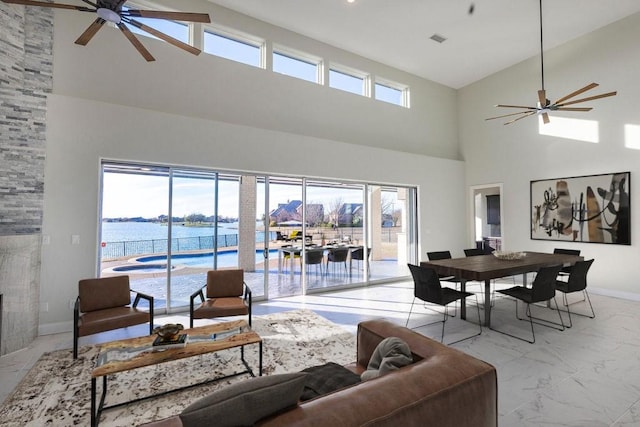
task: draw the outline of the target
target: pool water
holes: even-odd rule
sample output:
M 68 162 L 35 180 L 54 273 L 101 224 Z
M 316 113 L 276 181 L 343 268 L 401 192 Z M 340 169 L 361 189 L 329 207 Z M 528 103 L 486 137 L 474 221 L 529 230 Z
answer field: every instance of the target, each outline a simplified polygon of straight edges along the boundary
M 180 265 L 199 268 L 213 268 L 213 252 L 207 253 L 191 254 L 180 254 L 172 255 L 171 259 L 173 266 Z M 238 255 L 237 250 L 231 250 L 229 251 L 219 251 L 217 255 L 217 267 L 233 267 L 238 265 Z M 136 258 L 135 261 L 141 263 L 167 263 L 167 255 L 158 255 L 156 256 L 147 256 Z M 264 261 L 263 250 L 256 250 L 256 263 Z M 269 250 L 270 257 L 277 254 L 277 250 Z

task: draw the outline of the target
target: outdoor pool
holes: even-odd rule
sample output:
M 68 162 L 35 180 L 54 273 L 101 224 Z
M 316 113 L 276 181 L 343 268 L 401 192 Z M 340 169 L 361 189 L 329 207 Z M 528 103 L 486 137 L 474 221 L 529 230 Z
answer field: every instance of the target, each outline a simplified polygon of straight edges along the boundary
M 167 263 L 163 264 L 155 264 L 143 265 L 145 264 L 137 265 L 126 265 L 115 267 L 111 269 L 114 272 L 152 273 L 160 273 L 166 271 L 167 267 Z M 177 266 L 173 266 L 172 269 L 175 270 Z
M 182 254 L 172 255 L 171 259 L 174 266 L 182 265 L 183 266 L 201 268 L 213 268 L 213 252 L 190 254 Z M 229 250 L 227 251 L 219 251 L 217 254 L 217 267 L 233 267 L 238 265 L 238 255 L 237 250 Z M 142 264 L 149 263 L 156 265 L 167 262 L 167 255 L 155 255 L 153 256 L 145 256 L 136 258 L 134 261 Z M 264 261 L 263 250 L 256 250 L 256 262 L 260 262 Z M 270 257 L 277 255 L 277 250 L 269 250 Z

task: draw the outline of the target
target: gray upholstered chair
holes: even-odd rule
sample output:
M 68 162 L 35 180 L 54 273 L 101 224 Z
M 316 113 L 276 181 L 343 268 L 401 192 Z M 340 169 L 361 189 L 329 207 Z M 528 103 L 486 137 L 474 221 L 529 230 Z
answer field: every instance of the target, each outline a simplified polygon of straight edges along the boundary
M 207 272 L 207 284 L 190 296 L 190 327 L 193 327 L 193 319 L 208 319 L 222 317 L 244 315 L 248 315 L 248 322 L 251 327 L 251 320 L 252 298 L 251 291 L 244 281 L 244 271 L 241 269 L 226 269 L 222 270 L 212 270 Z M 196 299 L 200 297 L 200 305 L 195 307 Z
M 150 296 L 130 289 L 129 276 L 124 275 L 104 278 L 85 279 L 79 281 L 79 293 L 74 306 L 74 339 L 73 356 L 76 360 L 78 353 L 78 343 L 79 337 L 91 335 L 102 332 L 145 323 L 149 322 L 149 334 L 152 334 L 153 326 L 153 309 L 154 299 Z M 137 308 L 140 298 L 149 301 L 149 310 L 145 311 Z M 131 296 L 132 292 L 136 296 L 132 305 Z

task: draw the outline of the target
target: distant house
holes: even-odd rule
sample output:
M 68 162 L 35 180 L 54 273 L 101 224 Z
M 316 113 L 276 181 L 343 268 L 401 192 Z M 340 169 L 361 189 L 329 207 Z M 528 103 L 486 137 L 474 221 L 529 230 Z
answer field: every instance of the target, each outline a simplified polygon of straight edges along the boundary
M 302 223 L 302 202 L 299 200 L 295 200 L 280 204 L 279 203 L 278 207 L 270 212 L 269 216 L 271 224 L 275 224 L 290 223 L 288 224 Z M 316 226 L 322 224 L 324 217 L 324 206 L 321 204 L 307 204 L 307 225 Z
M 340 208 L 338 215 L 338 225 L 355 226 L 362 226 L 363 210 L 363 205 L 360 203 L 344 203 Z
M 298 200 L 294 200 L 284 204 L 279 204 L 277 208 L 273 210 L 269 213 L 269 219 L 272 224 L 282 223 L 288 221 L 302 221 L 302 216 L 301 211 L 302 201 Z

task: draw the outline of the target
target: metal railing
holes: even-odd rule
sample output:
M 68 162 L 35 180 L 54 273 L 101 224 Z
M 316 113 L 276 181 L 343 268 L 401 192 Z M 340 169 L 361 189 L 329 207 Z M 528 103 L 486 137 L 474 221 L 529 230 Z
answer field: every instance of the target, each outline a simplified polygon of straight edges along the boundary
M 160 253 L 167 253 L 168 247 L 168 239 L 154 239 L 150 240 L 143 240 L 112 242 L 103 242 L 101 250 L 101 256 L 103 260 L 108 259 L 126 257 L 136 255 Z M 217 244 L 214 245 L 214 236 L 204 236 L 180 238 L 175 238 L 171 239 L 171 251 L 174 252 L 204 250 L 209 249 L 213 251 L 214 247 L 220 248 L 238 246 L 238 234 L 221 234 L 217 236 Z

